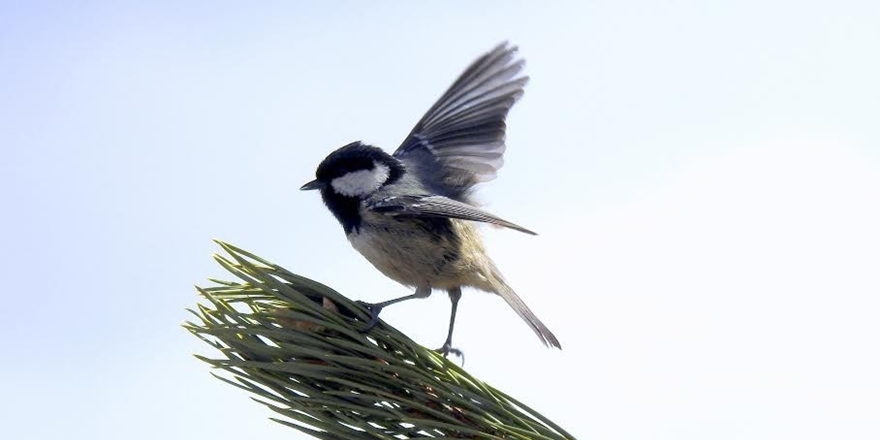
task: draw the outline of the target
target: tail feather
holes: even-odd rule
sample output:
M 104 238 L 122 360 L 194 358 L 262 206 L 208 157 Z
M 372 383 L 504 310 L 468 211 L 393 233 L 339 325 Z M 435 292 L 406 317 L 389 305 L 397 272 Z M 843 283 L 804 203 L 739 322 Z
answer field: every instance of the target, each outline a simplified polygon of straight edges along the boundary
M 496 267 L 492 263 L 491 268 L 491 284 L 495 287 L 494 291 L 506 301 L 516 312 L 532 329 L 538 336 L 546 346 L 554 347 L 561 349 L 561 345 L 557 338 L 549 329 L 530 309 L 525 303 L 507 283 Z

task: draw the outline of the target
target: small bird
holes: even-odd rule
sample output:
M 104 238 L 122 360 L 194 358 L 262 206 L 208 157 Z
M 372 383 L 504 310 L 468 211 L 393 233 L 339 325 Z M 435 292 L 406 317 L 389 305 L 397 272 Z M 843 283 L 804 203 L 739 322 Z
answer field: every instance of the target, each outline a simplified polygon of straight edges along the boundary
M 517 48 L 504 42 L 474 61 L 427 112 L 393 154 L 359 141 L 350 143 L 329 154 L 317 168 L 316 179 L 302 186 L 301 190 L 320 190 L 324 203 L 341 224 L 351 245 L 382 273 L 401 284 L 415 288 L 413 294 L 367 306 L 373 314 L 369 328 L 375 325 L 382 308 L 405 300 L 428 297 L 434 289 L 446 290 L 452 303 L 447 339 L 438 352 L 462 354 L 451 345 L 458 302 L 465 286 L 500 295 L 535 332 L 545 345 L 561 348 L 559 341 L 506 282 L 485 250 L 475 222 L 490 223 L 534 235 L 531 231 L 476 207 L 472 195 L 475 184 L 493 179 L 502 165 L 505 148 L 505 119 L 510 109 L 522 94 L 529 77 L 520 75 L 525 63 L 517 54 Z

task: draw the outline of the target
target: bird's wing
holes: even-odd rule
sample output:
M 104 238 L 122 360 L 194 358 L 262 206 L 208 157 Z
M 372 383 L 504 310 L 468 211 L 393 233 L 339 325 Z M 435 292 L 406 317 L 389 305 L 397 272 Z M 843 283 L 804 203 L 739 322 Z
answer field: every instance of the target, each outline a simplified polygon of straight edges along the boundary
M 503 163 L 503 154 L 505 150 L 505 119 L 511 107 L 522 94 L 529 77 L 519 75 L 526 61 L 517 57 L 517 48 L 505 42 L 479 58 L 468 67 L 421 119 L 394 154 L 434 192 L 461 201 L 467 201 L 468 191 L 477 183 L 493 179 Z
M 431 195 L 419 196 L 409 195 L 385 197 L 368 203 L 367 208 L 375 212 L 392 216 L 409 217 L 435 217 L 460 219 L 494 224 L 533 235 L 538 235 L 534 232 L 475 207 L 443 196 Z

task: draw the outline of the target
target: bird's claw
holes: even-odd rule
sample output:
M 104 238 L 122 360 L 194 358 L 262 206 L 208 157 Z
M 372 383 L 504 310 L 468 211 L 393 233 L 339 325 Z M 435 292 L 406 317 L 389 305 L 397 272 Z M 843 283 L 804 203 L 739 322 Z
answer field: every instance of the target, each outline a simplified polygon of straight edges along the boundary
M 446 342 L 441 348 L 434 350 L 445 357 L 451 354 L 462 359 L 462 363 L 464 363 L 464 353 L 459 349 L 452 347 L 450 342 Z
M 368 309 L 370 313 L 370 319 L 367 324 L 366 327 L 360 330 L 361 333 L 365 333 L 369 331 L 375 327 L 379 322 L 379 315 L 383 308 L 382 304 L 369 303 L 362 301 L 356 301 L 361 305 Z

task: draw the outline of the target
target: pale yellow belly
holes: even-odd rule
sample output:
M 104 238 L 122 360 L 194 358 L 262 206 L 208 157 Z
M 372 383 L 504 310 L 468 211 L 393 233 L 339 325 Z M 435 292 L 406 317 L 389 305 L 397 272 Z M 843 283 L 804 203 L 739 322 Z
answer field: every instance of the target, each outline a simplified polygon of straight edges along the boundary
M 486 290 L 483 259 L 485 259 L 482 243 L 472 225 L 455 220 L 452 225 L 458 239 L 445 238 L 427 235 L 420 228 L 394 227 L 385 228 L 365 225 L 357 232 L 349 234 L 348 238 L 354 248 L 358 251 L 383 274 L 404 285 L 416 287 L 428 286 L 439 289 L 446 289 L 462 286 L 470 286 Z

